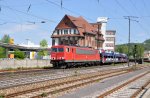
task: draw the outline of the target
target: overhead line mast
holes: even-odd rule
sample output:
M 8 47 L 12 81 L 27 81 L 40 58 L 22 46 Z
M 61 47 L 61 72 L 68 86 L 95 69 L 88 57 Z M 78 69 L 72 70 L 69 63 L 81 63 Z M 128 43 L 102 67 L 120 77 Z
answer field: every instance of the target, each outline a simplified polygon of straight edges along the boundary
M 137 18 L 139 17 L 133 16 L 124 16 L 125 19 L 128 19 L 129 23 L 129 29 L 128 42 L 128 68 L 130 64 L 129 63 L 129 59 L 130 47 L 130 21 L 134 21 L 139 22 L 139 21 L 133 19 Z

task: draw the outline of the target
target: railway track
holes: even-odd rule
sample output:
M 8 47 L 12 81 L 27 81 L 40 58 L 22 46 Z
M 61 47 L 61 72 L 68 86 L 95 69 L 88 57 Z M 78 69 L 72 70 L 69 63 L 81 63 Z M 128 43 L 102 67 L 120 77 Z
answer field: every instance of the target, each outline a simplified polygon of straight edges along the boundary
M 72 76 L 60 78 L 40 82 L 25 84 L 27 85 L 22 85 L 0 89 L 0 94 L 4 94 L 6 98 L 21 98 L 19 97 L 25 98 L 29 97 L 29 96 L 34 98 L 36 97 L 40 97 L 44 95 L 56 95 L 54 94 L 62 92 L 79 87 L 96 82 L 102 79 L 108 78 L 114 76 L 115 76 L 126 73 L 131 71 L 130 68 L 120 68 L 118 69 L 114 69 L 102 71 L 103 70 L 91 71 L 90 73 L 84 74 L 86 73 L 80 74 L 79 74 Z M 43 92 L 43 90 L 45 91 L 47 92 Z M 58 88 L 61 87 L 63 88 Z M 41 93 L 42 92 L 44 93 Z
M 26 97 L 37 98 L 41 97 L 43 94 L 48 95 L 55 95 L 62 92 L 70 90 L 76 88 L 89 84 L 90 84 L 97 81 L 107 78 L 114 76 L 120 75 L 128 72 L 131 71 L 131 70 L 127 68 L 128 69 L 122 70 L 118 70 L 118 71 L 116 70 L 108 72 L 109 71 L 102 73 L 96 73 L 89 75 L 85 75 L 78 77 L 74 76 L 76 77 L 71 77 L 73 78 L 66 81 L 66 78 L 65 81 L 57 82 L 59 83 L 52 84 L 45 86 L 33 89 L 27 90 L 22 92 L 18 92 L 13 94 L 8 95 L 6 98 L 14 97 L 17 98 L 23 97 L 22 98 Z M 42 94 L 41 92 L 43 92 L 43 90 L 46 91 Z M 31 93 L 32 92 L 34 93 Z
M 105 72 L 98 72 L 90 74 L 85 74 L 83 75 L 70 77 L 62 80 L 57 79 L 59 80 L 48 81 L 50 82 L 46 84 L 48 85 L 46 85 L 37 87 L 34 87 L 39 84 L 34 84 L 34 85 L 32 88 L 30 84 L 30 90 L 29 88 L 25 90 L 25 87 L 24 90 L 20 91 L 19 88 L 24 89 L 20 87 L 19 86 L 17 91 L 9 94 L 6 94 L 6 91 L 5 94 L 5 98 L 27 98 L 31 97 L 34 98 L 41 97 L 41 92 L 45 91 L 47 92 L 43 92 L 47 95 L 54 95 L 58 93 L 62 92 L 75 88 L 89 84 L 100 80 L 114 76 L 115 76 L 129 72 L 129 70 L 115 70 L 108 72 L 109 71 Z M 4 92 L 3 93 L 4 95 Z
M 53 69 L 47 70 L 36 71 L 24 73 L 25 72 L 21 73 L 17 73 L 7 74 L 0 75 L 0 89 L 2 89 L 16 86 L 23 85 L 31 83 L 40 82 L 44 81 L 51 80 L 59 78 L 62 78 L 74 75 L 75 73 L 75 72 L 79 74 L 86 74 L 94 72 L 106 70 L 117 69 L 120 67 L 125 68 L 124 66 L 110 66 L 112 67 L 104 66 L 96 66 L 94 67 L 89 67 L 81 68 L 65 69 L 66 70 L 62 69 L 55 69 L 57 70 Z
M 149 80 L 150 75 L 150 71 L 143 73 L 131 79 L 126 81 L 123 83 L 122 83 L 119 85 L 109 90 L 104 92 L 104 93 L 97 97 L 98 98 L 137 98 L 137 97 L 146 86 L 150 84 L 150 78 Z

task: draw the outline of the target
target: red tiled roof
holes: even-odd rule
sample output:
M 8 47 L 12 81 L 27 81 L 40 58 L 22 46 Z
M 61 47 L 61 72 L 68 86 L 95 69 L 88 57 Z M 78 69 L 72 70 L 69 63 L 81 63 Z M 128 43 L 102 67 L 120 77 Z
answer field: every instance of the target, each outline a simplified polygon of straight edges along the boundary
M 85 32 L 92 34 L 96 34 L 96 29 L 98 29 L 94 27 L 83 18 L 81 16 L 79 17 L 75 17 L 68 15 L 64 15 L 67 17 L 68 17 L 77 28 L 80 33 L 81 36 L 83 36 L 83 33 L 87 33 Z

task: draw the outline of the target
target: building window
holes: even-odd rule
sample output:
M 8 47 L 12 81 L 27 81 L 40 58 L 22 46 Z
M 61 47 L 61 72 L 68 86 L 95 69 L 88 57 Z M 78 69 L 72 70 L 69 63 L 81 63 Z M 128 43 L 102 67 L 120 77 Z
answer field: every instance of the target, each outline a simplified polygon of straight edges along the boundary
M 113 32 L 106 32 L 106 35 L 115 35 L 115 33 Z
M 76 29 L 74 29 L 74 34 L 76 34 Z
M 59 34 L 59 30 L 56 30 L 57 34 L 58 36 Z
M 68 29 L 65 29 L 64 32 L 64 34 L 68 34 Z
M 107 36 L 106 41 L 114 41 L 114 38 L 112 37 L 108 37 Z
M 52 45 L 55 45 L 55 39 L 52 39 Z
M 74 29 L 71 29 L 71 34 L 74 34 Z
M 106 43 L 106 45 L 104 46 L 109 47 L 114 47 L 114 44 L 112 43 Z
M 69 34 L 71 34 L 71 29 L 69 29 Z
M 59 30 L 61 31 L 61 36 L 63 34 L 63 30 Z

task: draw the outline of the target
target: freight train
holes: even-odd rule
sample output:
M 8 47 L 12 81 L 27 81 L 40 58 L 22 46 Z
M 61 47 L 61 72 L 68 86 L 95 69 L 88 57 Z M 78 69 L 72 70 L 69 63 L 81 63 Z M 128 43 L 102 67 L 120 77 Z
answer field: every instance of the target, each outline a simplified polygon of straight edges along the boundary
M 97 49 L 93 49 L 88 47 L 70 46 L 66 45 L 58 45 L 56 46 L 52 46 L 51 51 L 51 62 L 53 65 L 53 67 L 60 68 L 72 67 L 77 66 L 82 66 L 97 65 L 101 65 L 107 63 L 114 63 L 123 62 L 127 62 L 127 58 L 128 59 L 126 55 L 124 54 L 112 52 L 101 51 Z

